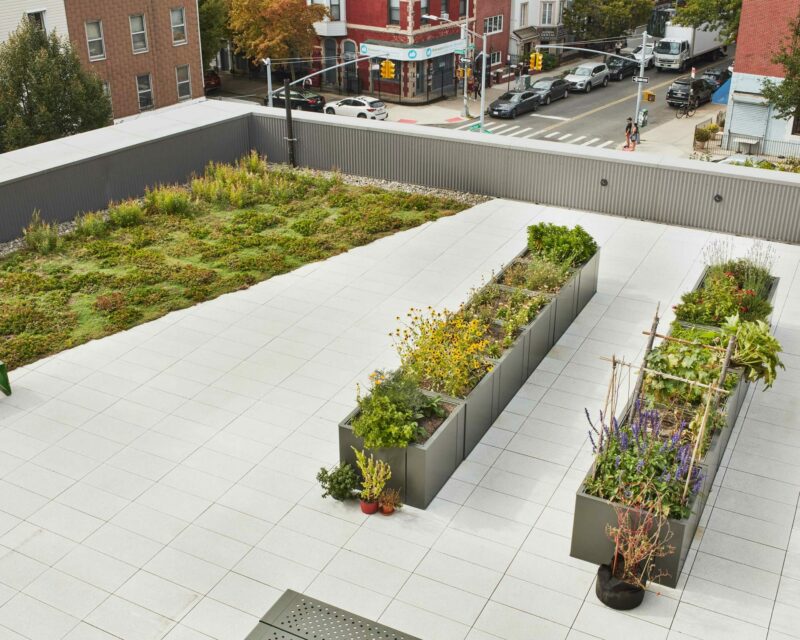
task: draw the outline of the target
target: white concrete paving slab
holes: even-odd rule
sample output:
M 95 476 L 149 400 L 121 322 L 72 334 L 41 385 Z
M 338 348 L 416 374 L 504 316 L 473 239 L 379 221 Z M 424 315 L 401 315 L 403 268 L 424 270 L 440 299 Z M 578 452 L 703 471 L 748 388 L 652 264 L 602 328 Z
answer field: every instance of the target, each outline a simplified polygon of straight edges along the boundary
M 239 640 L 286 588 L 294 588 L 429 640 L 564 638 L 800 638 L 800 423 L 796 398 L 800 390 L 800 247 L 775 244 L 779 285 L 773 324 L 784 345 L 787 369 L 771 391 L 754 390 L 747 399 L 679 587 L 650 593 L 642 609 L 626 614 L 600 606 L 593 593 L 594 566 L 568 556 L 574 493 L 591 461 L 582 404 L 594 408 L 603 396 L 609 370 L 602 356 L 638 357 L 657 301 L 668 309 L 702 272 L 702 248 L 717 236 L 711 233 L 496 199 L 452 217 L 429 224 L 24 367 L 11 373 L 14 395 L 0 400 L 0 637 L 28 639 Z M 389 334 L 397 316 L 412 305 L 453 306 L 524 247 L 526 225 L 542 220 L 584 225 L 602 245 L 599 291 L 426 512 L 408 508 L 389 518 L 362 515 L 357 506 L 323 500 L 313 479 L 319 467 L 337 462 L 336 424 L 355 403 L 355 387 L 372 369 L 396 364 Z

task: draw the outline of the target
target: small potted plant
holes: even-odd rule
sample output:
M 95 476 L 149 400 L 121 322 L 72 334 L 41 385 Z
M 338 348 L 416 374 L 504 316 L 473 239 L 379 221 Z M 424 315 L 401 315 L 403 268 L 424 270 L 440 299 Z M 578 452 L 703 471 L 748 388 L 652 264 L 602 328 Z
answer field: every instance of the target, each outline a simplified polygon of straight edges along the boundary
M 325 498 L 329 496 L 338 501 L 345 501 L 353 498 L 357 488 L 358 479 L 355 471 L 350 464 L 344 463 L 329 469 L 322 467 L 316 477 L 324 491 L 321 497 Z
M 638 607 L 642 602 L 648 580 L 657 580 L 667 575 L 663 572 L 654 573 L 654 561 L 675 552 L 673 547 L 667 544 L 671 536 L 666 518 L 662 516 L 658 508 L 628 505 L 616 507 L 617 527 L 607 526 L 606 533 L 615 542 L 614 554 L 609 564 L 603 564 L 597 569 L 596 594 L 599 600 L 609 607 L 618 610 L 628 610 Z
M 397 509 L 403 508 L 399 489 L 384 489 L 378 499 L 378 505 L 382 515 L 390 515 Z
M 362 487 L 360 495 L 361 500 L 360 504 L 362 512 L 366 514 L 374 514 L 378 509 L 378 500 L 386 484 L 391 477 L 391 470 L 389 465 L 381 459 L 376 460 L 371 453 L 368 458 L 363 450 L 354 450 L 358 466 L 362 476 Z

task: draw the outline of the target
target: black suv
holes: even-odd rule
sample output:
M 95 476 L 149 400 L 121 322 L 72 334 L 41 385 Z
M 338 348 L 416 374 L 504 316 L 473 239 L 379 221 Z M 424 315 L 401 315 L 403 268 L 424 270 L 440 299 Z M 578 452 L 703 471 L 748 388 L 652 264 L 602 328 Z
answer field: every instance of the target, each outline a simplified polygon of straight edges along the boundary
M 326 102 L 324 97 L 311 91 L 290 89 L 290 100 L 292 109 L 298 109 L 302 111 L 310 111 L 323 112 Z M 285 107 L 284 89 L 282 88 L 273 93 L 273 107 Z M 263 103 L 266 107 L 269 101 L 268 96 L 263 98 Z
M 707 81 L 714 86 L 715 90 L 727 81 L 732 75 L 730 71 L 726 68 L 709 68 L 704 71 L 701 78 Z
M 607 59 L 607 65 L 609 69 L 609 77 L 613 80 L 621 80 L 627 76 L 634 76 L 640 67 L 640 63 L 632 57 L 625 56 L 625 59 L 615 57 Z
M 711 100 L 715 87 L 707 81 L 701 78 L 692 79 L 689 77 L 683 77 L 674 81 L 667 92 L 666 97 L 668 104 L 676 107 L 686 104 L 690 98 L 690 84 L 691 86 L 691 102 L 694 106 L 698 106 Z

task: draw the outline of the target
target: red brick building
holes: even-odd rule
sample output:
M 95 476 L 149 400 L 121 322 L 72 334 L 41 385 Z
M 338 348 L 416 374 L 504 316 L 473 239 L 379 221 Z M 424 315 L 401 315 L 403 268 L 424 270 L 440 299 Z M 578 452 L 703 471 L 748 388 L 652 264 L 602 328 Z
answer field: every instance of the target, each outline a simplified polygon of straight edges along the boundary
M 370 56 L 372 60 L 363 60 L 350 67 L 327 72 L 322 78 L 322 87 L 335 88 L 347 93 L 369 93 L 399 102 L 426 102 L 457 93 L 456 69 L 460 59 L 460 24 L 467 23 L 469 29 L 475 30 L 474 0 L 326 0 L 333 19 L 316 25 L 320 40 L 320 68 L 358 57 Z M 383 59 L 391 59 L 395 64 L 395 78 L 381 79 L 376 65 Z M 434 15 L 448 18 L 458 24 L 423 19 L 422 15 Z M 493 0 L 476 0 L 480 3 Z
M 70 39 L 73 43 L 85 67 L 97 73 L 104 81 L 111 98 L 115 119 L 203 96 L 204 92 L 197 4 L 197 0 L 64 0 Z
M 476 17 L 474 30 L 480 34 L 487 33 L 487 56 L 490 60 L 490 64 L 487 68 L 487 72 L 491 71 L 493 80 L 504 78 L 508 69 L 508 59 L 510 39 L 512 0 L 478 0 L 476 4 Z M 476 40 L 476 50 L 480 51 L 482 44 L 481 40 Z
M 796 18 L 800 9 L 800 0 L 743 0 L 742 11 L 736 45 L 736 53 L 735 68 L 737 72 L 770 77 L 781 77 L 785 74 L 783 67 L 772 62 L 772 58 L 789 34 L 789 23 Z

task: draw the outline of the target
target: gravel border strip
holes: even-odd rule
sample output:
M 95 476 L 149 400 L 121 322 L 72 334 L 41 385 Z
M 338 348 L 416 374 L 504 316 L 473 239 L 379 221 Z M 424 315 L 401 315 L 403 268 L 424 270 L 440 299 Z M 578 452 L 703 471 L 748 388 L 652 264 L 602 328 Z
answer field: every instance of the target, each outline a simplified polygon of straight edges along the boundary
M 474 206 L 492 199 L 485 196 L 465 193 L 374 178 L 338 173 L 338 172 L 309 169 L 298 169 L 317 175 L 328 177 L 339 176 L 345 184 L 363 187 L 371 186 L 385 189 L 391 191 L 402 191 L 409 193 L 453 199 L 463 204 Z M 24 248 L 24 238 L 20 237 L 5 243 L 0 243 L 0 259 Z M 75 219 L 58 224 L 58 235 L 64 235 L 74 230 L 76 224 Z M 270 165 L 280 167 L 286 167 L 286 165 Z

